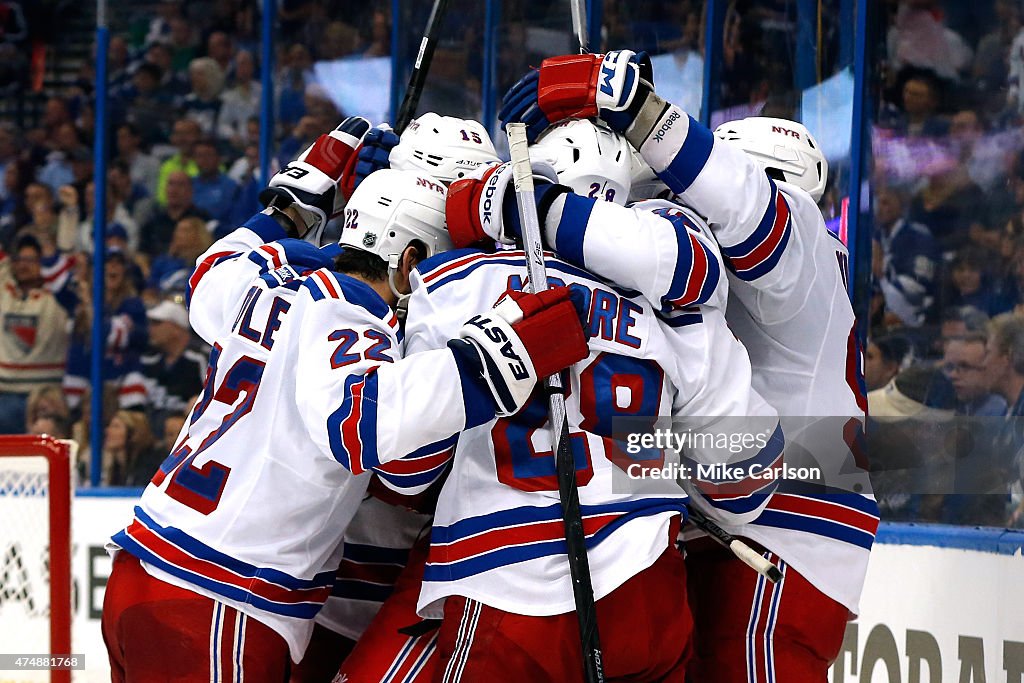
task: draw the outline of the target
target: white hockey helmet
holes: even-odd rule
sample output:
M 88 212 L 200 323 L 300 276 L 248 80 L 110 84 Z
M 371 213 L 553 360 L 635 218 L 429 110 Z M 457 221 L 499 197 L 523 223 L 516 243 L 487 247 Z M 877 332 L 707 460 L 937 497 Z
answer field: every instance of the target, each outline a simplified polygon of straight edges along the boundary
M 804 190 L 817 202 L 824 192 L 828 176 L 828 163 L 817 143 L 804 125 L 790 120 L 764 117 L 751 117 L 724 123 L 715 130 L 715 136 L 739 145 L 750 156 L 763 166 L 771 177 L 794 185 Z
M 550 162 L 557 174 L 559 182 L 570 187 L 577 194 L 625 205 L 630 194 L 632 160 L 630 145 L 622 135 L 585 119 L 562 121 L 548 129 L 531 148 L 538 158 L 543 158 Z
M 413 241 L 421 242 L 425 249 L 424 259 L 452 248 L 445 220 L 446 187 L 437 179 L 422 172 L 382 169 L 371 174 L 355 189 L 345 208 L 345 219 L 339 243 L 342 247 L 358 249 L 377 255 L 388 263 L 389 281 L 393 292 L 401 300 L 404 296 L 397 291 L 393 280 L 402 254 Z
M 447 184 L 471 174 L 478 170 L 481 166 L 500 161 L 487 131 L 479 122 L 431 113 L 426 113 L 411 122 L 402 134 L 399 143 L 390 151 L 389 162 L 392 169 L 424 171 Z
M 635 149 L 631 148 L 632 164 L 631 169 L 631 182 L 628 201 L 631 203 L 651 199 L 675 200 L 677 196 L 664 182 L 659 179 L 651 167 Z

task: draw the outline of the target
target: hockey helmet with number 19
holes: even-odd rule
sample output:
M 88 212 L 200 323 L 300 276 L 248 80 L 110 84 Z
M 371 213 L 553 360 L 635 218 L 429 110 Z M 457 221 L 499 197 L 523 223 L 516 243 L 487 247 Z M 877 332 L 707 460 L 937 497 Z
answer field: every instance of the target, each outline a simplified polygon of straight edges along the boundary
M 744 119 L 724 123 L 715 130 L 715 137 L 738 144 L 750 156 L 764 167 L 769 177 L 792 184 L 806 191 L 816 203 L 824 192 L 828 175 L 828 164 L 819 146 L 805 126 L 791 120 L 763 117 L 749 117 Z
M 586 119 L 572 119 L 563 121 L 548 129 L 531 148 L 531 153 L 538 159 L 546 159 L 556 171 L 560 183 L 570 187 L 576 194 L 587 197 L 601 199 L 623 205 L 627 202 L 631 184 L 631 147 L 622 135 Z
M 421 172 L 383 169 L 369 175 L 356 189 L 345 207 L 345 220 L 339 243 L 342 247 L 361 250 L 375 255 L 387 262 L 390 286 L 394 294 L 401 300 L 405 297 L 396 290 L 394 279 L 402 254 L 409 245 L 416 242 L 423 246 L 425 259 L 453 247 L 445 223 L 446 187 L 436 178 Z
M 447 184 L 472 174 L 482 167 L 500 161 L 486 129 L 479 122 L 431 113 L 426 113 L 411 122 L 402 134 L 399 143 L 390 151 L 389 161 L 391 168 L 401 170 L 416 170 L 423 171 Z

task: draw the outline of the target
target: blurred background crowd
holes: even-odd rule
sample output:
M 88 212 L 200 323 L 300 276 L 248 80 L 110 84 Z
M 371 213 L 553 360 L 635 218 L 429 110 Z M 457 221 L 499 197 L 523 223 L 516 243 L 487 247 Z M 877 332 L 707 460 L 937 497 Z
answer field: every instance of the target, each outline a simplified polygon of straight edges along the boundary
M 111 119 L 105 244 L 93 244 L 94 24 L 93 4 L 61 0 L 0 0 L 0 433 L 47 433 L 79 440 L 82 480 L 87 479 L 90 329 L 94 314 L 104 318 L 104 446 L 101 484 L 142 486 L 165 455 L 204 379 L 206 351 L 189 330 L 184 297 L 195 259 L 216 239 L 258 210 L 261 67 L 259 56 L 260 3 L 249 0 L 125 0 L 111 4 L 109 103 Z M 970 449 L 955 431 L 926 458 L 952 461 L 982 444 L 1002 440 L 1014 454 L 1024 439 L 1013 419 L 1024 414 L 1024 11 L 1020 0 L 884 0 L 874 15 L 870 120 L 871 173 L 862 193 L 871 207 L 870 282 L 859 283 L 870 303 L 865 373 L 872 414 L 958 422 L 972 437 Z M 385 119 L 390 96 L 392 1 L 279 0 L 274 41 L 272 171 L 350 113 Z M 808 121 L 799 60 L 796 0 L 734 0 L 726 3 L 721 70 L 713 94 L 712 124 L 752 114 L 802 118 L 827 146 L 830 141 Z M 654 54 L 658 91 L 698 115 L 704 56 L 703 0 L 605 0 L 601 48 L 645 49 Z M 420 110 L 485 120 L 482 11 L 453 1 Z M 492 87 L 500 93 L 545 56 L 574 50 L 566 2 L 499 2 L 502 25 Z M 883 505 L 889 517 L 999 524 L 1020 519 L 1021 458 L 1005 457 L 995 482 L 971 482 L 991 494 L 983 505 L 957 509 L 928 494 L 885 496 L 886 474 L 881 474 Z M 821 14 L 810 86 L 842 77 L 852 62 L 851 30 L 838 11 L 844 0 L 827 0 Z M 830 159 L 832 182 L 820 206 L 829 224 L 841 232 L 849 165 Z M 90 300 L 90 255 L 96 247 L 106 250 L 105 302 Z M 883 446 L 904 442 L 881 429 L 877 469 L 920 469 L 920 460 L 888 461 Z M 419 31 L 430 3 L 406 3 L 409 24 Z M 412 54 L 417 41 L 409 38 L 401 48 Z M 968 416 L 983 426 L 963 427 Z

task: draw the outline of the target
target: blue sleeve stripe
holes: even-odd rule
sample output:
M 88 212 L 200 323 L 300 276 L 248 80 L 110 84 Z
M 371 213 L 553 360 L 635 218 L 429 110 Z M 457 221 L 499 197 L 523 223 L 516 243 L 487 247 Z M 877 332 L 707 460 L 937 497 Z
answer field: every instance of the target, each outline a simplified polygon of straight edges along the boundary
M 560 215 L 555 238 L 555 249 L 560 257 L 579 267 L 586 267 L 584 256 L 584 243 L 586 231 L 596 200 L 583 197 L 571 193 L 565 195 L 565 201 Z
M 772 179 L 768 178 L 770 189 L 767 206 L 758 225 L 748 237 L 738 244 L 727 247 L 722 247 L 723 254 L 731 258 L 740 258 L 752 252 L 767 238 L 776 222 L 778 204 L 777 199 L 778 191 L 777 186 Z
M 666 169 L 657 175 L 676 193 L 683 193 L 691 186 L 697 177 L 704 168 L 711 154 L 714 143 L 714 137 L 711 131 L 688 115 L 689 127 L 684 141 L 680 149 Z
M 262 213 L 257 213 L 248 219 L 241 227 L 251 230 L 265 243 L 283 239 L 287 237 L 287 233 L 274 219 L 267 215 Z
M 478 359 L 468 354 L 476 354 L 475 350 L 467 349 L 465 354 L 456 351 L 452 344 L 465 344 L 466 342 L 455 340 L 451 340 L 449 346 L 459 374 L 466 420 L 465 429 L 470 429 L 484 424 L 494 419 L 496 410 L 495 401 L 489 390 L 485 388 L 482 376 L 482 365 L 474 365 L 473 361 Z
M 676 263 L 671 284 L 662 301 L 666 304 L 678 299 L 685 293 L 693 266 L 692 244 L 687 230 L 684 224 L 677 220 L 680 216 L 661 215 L 670 222 L 673 228 L 676 242 Z
M 426 471 L 413 474 L 396 474 L 389 472 L 379 470 L 375 470 L 378 477 L 384 480 L 394 489 L 399 491 L 425 488 L 438 479 L 445 471 L 449 463 L 447 461 L 434 468 Z
M 730 269 L 740 279 L 749 282 L 757 279 L 770 272 L 776 267 L 785 251 L 789 239 L 791 234 L 791 220 L 787 220 L 783 234 L 777 246 L 768 257 L 757 265 L 746 270 L 739 270 L 734 267 L 734 263 L 731 259 L 727 259 Z
M 354 384 L 362 380 L 362 376 L 352 375 L 345 380 L 343 390 L 344 398 L 341 404 L 327 419 L 327 428 L 329 444 L 333 457 L 343 466 L 352 472 L 352 461 L 343 439 L 342 430 L 342 425 L 352 414 L 354 407 L 353 394 L 352 390 Z
M 707 259 L 707 275 L 703 286 L 698 296 L 697 303 L 705 303 L 710 300 L 721 278 L 721 269 L 718 260 L 708 247 L 697 239 L 696 241 L 704 252 Z
M 380 462 L 376 436 L 378 420 L 378 378 L 377 373 L 372 371 L 366 375 L 362 393 L 360 397 L 361 405 L 361 413 L 358 426 L 359 435 L 362 446 L 360 457 L 362 470 L 365 471 L 380 466 Z
M 726 499 L 722 500 L 718 499 L 705 497 L 708 503 L 716 508 L 732 514 L 745 514 L 755 510 L 765 502 L 772 491 L 766 491 L 735 499 Z M 773 489 L 777 486 L 777 482 L 773 482 Z

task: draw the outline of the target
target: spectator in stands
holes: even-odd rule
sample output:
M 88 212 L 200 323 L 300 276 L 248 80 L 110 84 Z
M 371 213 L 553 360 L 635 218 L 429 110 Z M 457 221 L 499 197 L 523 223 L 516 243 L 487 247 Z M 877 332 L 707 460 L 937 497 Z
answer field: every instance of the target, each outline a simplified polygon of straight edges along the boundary
M 178 171 L 185 172 L 190 178 L 198 173 L 198 169 L 193 158 L 194 148 L 202 133 L 200 126 L 196 121 L 188 118 L 183 118 L 176 121 L 173 126 L 170 141 L 176 152 L 161 165 L 159 175 L 157 187 L 157 202 L 162 206 L 166 206 L 168 200 L 166 192 L 166 187 L 169 176 L 173 173 Z
M 101 484 L 108 486 L 131 486 L 140 487 L 146 485 L 155 473 L 164 458 L 164 454 L 155 454 L 153 450 L 155 443 L 147 418 L 144 413 L 128 410 L 119 410 L 109 422 L 104 434 L 104 450 L 102 460 Z
M 169 21 L 170 28 L 168 44 L 172 55 L 171 69 L 176 73 L 183 74 L 187 72 L 189 65 L 197 55 L 197 49 L 195 35 L 189 23 L 183 17 L 175 17 Z
M 258 199 L 258 195 L 263 186 L 260 177 L 259 148 L 255 142 L 251 142 L 246 145 L 244 155 L 237 159 L 227 174 L 239 184 L 238 212 L 236 217 L 247 217 L 263 209 Z M 271 158 L 270 167 L 271 174 L 275 173 L 277 168 L 277 161 Z
M 943 24 L 938 0 L 901 0 L 896 17 L 887 39 L 889 56 L 895 72 L 908 66 L 931 70 L 943 78 L 952 81 L 958 80 L 971 64 L 973 54 L 971 49 L 958 33 Z
M 221 157 L 216 143 L 213 139 L 207 138 L 198 142 L 194 149 L 194 156 L 199 173 L 192 179 L 193 187 L 193 200 L 196 206 L 210 215 L 212 219 L 218 221 L 220 229 L 229 231 L 234 229 L 237 212 L 238 185 L 222 171 Z M 245 215 L 242 220 L 249 217 Z
M 289 48 L 285 59 L 275 81 L 278 85 L 278 115 L 277 120 L 284 129 L 289 130 L 306 114 L 304 97 L 307 85 L 314 81 L 312 69 L 312 58 L 308 49 L 304 45 L 294 44 Z
M 981 38 L 977 47 L 971 71 L 975 91 L 983 100 L 986 110 L 1001 111 L 1006 102 L 1004 88 L 1008 75 L 1007 57 L 1014 39 L 1021 27 L 1021 14 L 1018 0 L 996 0 L 994 8 L 997 20 L 994 24 L 993 30 Z
M 207 354 L 191 348 L 192 338 L 187 312 L 182 304 L 166 299 L 147 312 L 150 326 L 150 351 L 141 358 L 146 390 L 147 402 L 156 423 L 160 423 L 168 413 L 188 411 L 191 397 L 202 391 L 207 369 Z
M 29 222 L 22 226 L 19 231 L 30 233 L 39 241 L 55 241 L 57 237 L 58 225 L 58 217 L 53 189 L 43 183 L 33 182 L 28 185 L 25 190 L 25 206 L 29 215 Z
M 28 423 L 26 433 L 41 436 L 45 435 L 60 439 L 66 439 L 70 438 L 70 426 L 68 422 L 55 415 L 43 414 Z
M 76 181 L 75 173 L 72 167 L 72 156 L 82 151 L 82 145 L 78 132 L 73 123 L 62 123 L 56 128 L 51 151 L 47 154 L 45 163 L 37 173 L 37 180 L 47 185 L 55 191 L 62 186 Z
M 360 44 L 359 31 L 349 24 L 342 21 L 332 21 L 325 27 L 323 41 L 320 51 L 321 59 L 329 61 L 343 58 L 358 51 Z
M 162 72 L 160 67 L 148 62 L 144 62 L 137 67 L 132 79 L 132 85 L 122 90 L 120 107 L 124 110 L 123 120 L 133 125 L 135 130 L 144 132 L 140 143 L 150 146 L 164 142 L 170 133 L 174 108 L 173 94 L 161 85 Z
M 184 97 L 189 90 L 189 83 L 186 73 L 181 71 L 175 71 L 173 63 L 173 55 L 170 46 L 166 43 L 158 42 L 152 44 L 147 48 L 144 61 L 158 67 L 162 75 L 159 83 L 161 90 L 174 100 Z
M 29 392 L 50 385 L 59 385 L 65 368 L 65 358 L 68 350 L 67 315 L 52 294 L 45 289 L 41 269 L 42 247 L 34 237 L 26 235 L 17 240 L 12 251 L 10 273 L 5 282 L 0 282 L 0 434 L 17 434 L 25 430 L 26 410 Z
M 901 90 L 902 109 L 898 110 L 889 106 L 884 114 L 880 123 L 883 127 L 893 129 L 899 134 L 914 137 L 922 136 L 929 137 L 940 137 L 945 135 L 948 129 L 948 122 L 937 114 L 939 103 L 939 88 L 934 78 L 923 73 L 913 75 L 906 79 Z
M 187 411 L 191 409 L 192 402 L 189 402 L 187 410 L 179 412 L 173 412 L 165 416 L 162 425 L 162 436 L 157 448 L 158 452 L 165 454 L 169 454 L 173 449 L 177 439 L 183 428 L 187 417 Z
M 130 263 L 127 256 L 121 252 L 111 251 L 105 255 L 105 298 L 102 308 L 102 321 L 104 344 L 103 376 L 105 384 L 117 393 L 119 406 L 123 408 L 136 408 L 144 405 L 145 395 L 138 359 L 148 344 L 148 334 L 145 307 L 137 295 L 129 276 Z M 79 286 L 79 292 L 82 302 L 76 311 L 71 344 L 68 355 L 68 369 L 64 379 L 65 392 L 72 408 L 77 409 L 89 384 L 91 326 L 96 309 L 88 286 Z M 88 284 L 89 269 L 82 267 L 83 283 Z
M 236 77 L 234 86 L 224 93 L 222 97 L 223 103 L 218 124 L 218 135 L 232 144 L 237 149 L 241 149 L 249 141 L 248 126 L 250 119 L 258 117 L 262 90 L 261 84 L 255 80 L 255 62 L 252 53 L 242 49 L 235 57 Z
M 907 359 L 910 349 L 909 344 L 904 337 L 897 335 L 884 335 L 869 340 L 865 351 L 864 366 L 865 381 L 867 390 L 872 391 L 885 386 L 900 370 Z
M 117 159 L 128 166 L 131 183 L 143 187 L 149 197 L 156 197 L 161 164 L 154 156 L 145 152 L 142 147 L 143 139 L 138 127 L 132 123 L 128 122 L 117 127 L 116 139 Z
M 193 188 L 191 178 L 184 171 L 174 171 L 168 175 L 166 190 L 166 205 L 157 211 L 142 229 L 140 241 L 140 250 L 154 258 L 166 252 L 175 226 L 182 218 L 195 217 L 205 221 L 210 219 L 209 215 L 193 204 Z
M 50 97 L 45 104 L 41 123 L 41 127 L 45 136 L 45 140 L 51 141 L 55 139 L 57 128 L 64 124 L 73 124 L 74 121 L 67 101 L 60 97 Z
M 181 3 L 177 0 L 161 0 L 154 8 L 154 13 L 150 21 L 148 29 L 143 42 L 146 46 L 155 43 L 164 43 L 170 39 L 171 29 L 171 23 L 174 19 L 181 18 Z
M 995 260 L 990 252 L 978 247 L 970 246 L 961 249 L 953 260 L 950 267 L 950 290 L 945 299 L 946 305 L 957 307 L 972 307 L 992 316 L 1011 309 L 1013 304 L 997 286 L 986 267 Z
M 116 159 L 108 165 L 108 184 L 115 202 L 123 206 L 132 220 L 137 226 L 144 225 L 152 215 L 155 210 L 155 203 L 147 189 L 141 185 L 132 181 L 128 164 L 120 159 Z
M 153 299 L 175 294 L 185 294 L 188 279 L 191 275 L 199 256 L 211 246 L 213 239 L 203 220 L 195 217 L 187 217 L 179 221 L 175 227 L 169 248 L 167 253 L 156 258 L 153 262 L 147 285 L 148 296 Z
M 1007 404 L 1002 397 L 990 392 L 985 363 L 986 334 L 975 332 L 961 337 L 947 340 L 941 365 L 943 370 L 950 379 L 957 397 L 956 414 L 968 416 L 1002 416 L 1006 414 Z
M 888 321 L 914 327 L 922 325 L 931 314 L 935 299 L 935 281 L 939 252 L 933 236 L 926 226 L 908 221 L 905 217 L 905 196 L 893 188 L 882 188 L 879 192 L 876 205 L 876 239 L 882 254 L 882 277 L 879 283 L 884 297 Z
M 6 182 L 6 175 L 7 169 L 16 164 L 18 159 L 19 147 L 18 139 L 19 135 L 17 128 L 8 122 L 1 122 L 0 127 L 0 202 L 7 200 L 11 194 Z
M 9 248 L 11 240 L 19 227 L 29 221 L 29 214 L 25 202 L 25 189 L 31 178 L 31 171 L 27 161 L 20 159 L 6 166 L 3 182 L 8 196 L 0 202 L 0 251 Z
M 31 426 L 42 419 L 51 418 L 66 429 L 70 429 L 70 411 L 59 384 L 50 384 L 34 390 L 29 394 L 26 411 L 26 426 L 29 433 L 36 433 Z
M 235 78 L 235 46 L 230 36 L 222 31 L 216 30 L 211 32 L 207 38 L 206 55 L 217 63 L 225 77 L 226 82 L 233 83 Z
M 960 338 L 977 333 L 985 334 L 990 317 L 983 312 L 971 307 L 946 307 L 943 311 L 940 323 L 940 334 L 938 351 L 940 355 L 947 341 L 954 338 Z
M 126 39 L 123 35 L 115 34 L 110 37 L 108 48 L 108 87 L 111 94 L 118 92 L 129 84 L 131 80 L 130 65 L 130 50 Z
M 225 84 L 225 74 L 216 61 L 209 57 L 195 58 L 190 64 L 188 71 L 191 87 L 191 91 L 182 101 L 180 108 L 184 115 L 198 123 L 203 135 L 213 135 L 217 129 L 219 115 L 222 104 L 220 96 Z
M 114 188 L 108 183 L 107 187 L 106 210 L 106 229 L 108 234 L 113 227 L 118 226 L 126 235 L 129 249 L 133 251 L 138 250 L 140 229 L 123 203 L 119 201 Z M 95 184 L 91 181 L 86 185 L 85 202 L 86 210 L 79 228 L 79 239 L 77 250 L 89 253 L 93 251 L 93 222 L 95 199 Z

